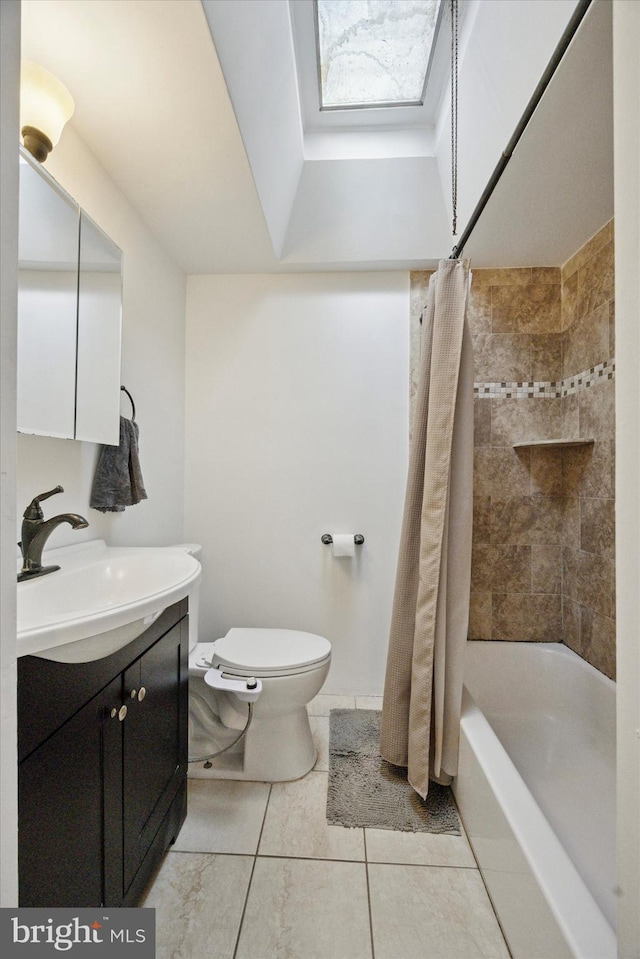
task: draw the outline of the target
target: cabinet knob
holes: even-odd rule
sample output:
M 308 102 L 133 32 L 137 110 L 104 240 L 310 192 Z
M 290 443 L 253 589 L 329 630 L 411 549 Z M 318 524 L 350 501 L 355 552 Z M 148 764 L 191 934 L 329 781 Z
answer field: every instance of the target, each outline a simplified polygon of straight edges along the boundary
M 145 698 L 146 694 L 146 688 L 142 685 L 138 693 L 138 701 L 141 701 L 140 702 Z
M 121 721 L 122 722 L 125 718 L 127 714 L 127 707 L 126 705 L 122 705 L 117 713 L 119 721 Z
M 132 689 L 130 695 L 132 699 L 136 699 L 137 695 L 137 691 L 136 689 Z

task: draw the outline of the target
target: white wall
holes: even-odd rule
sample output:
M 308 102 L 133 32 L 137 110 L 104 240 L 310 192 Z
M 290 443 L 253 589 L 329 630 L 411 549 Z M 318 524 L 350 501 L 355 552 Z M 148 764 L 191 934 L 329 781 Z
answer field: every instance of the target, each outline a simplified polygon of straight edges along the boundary
M 640 959 L 640 602 L 639 593 L 640 535 L 640 511 L 638 497 L 640 485 L 640 378 L 640 279 L 638 271 L 640 256 L 640 7 L 636 0 L 615 0 L 613 7 L 614 71 L 615 235 L 616 350 L 616 484 L 617 706 L 618 728 L 617 740 L 618 862 L 618 959 Z
M 185 537 L 203 545 L 200 639 L 213 640 L 235 625 L 296 628 L 325 635 L 333 645 L 332 669 L 324 691 L 379 695 L 382 690 L 407 464 L 409 282 L 407 273 L 189 277 L 187 298 L 186 487 Z M 335 559 L 319 539 L 324 532 L 362 532 L 366 542 L 355 559 Z
M 18 0 L 4 0 L 0 5 L 0 247 L 2 253 L 0 263 L 0 607 L 0 686 L 1 690 L 0 789 L 0 845 L 2 849 L 0 879 L 0 907 L 17 905 L 17 812 L 16 649 L 15 634 L 16 612 L 15 557 L 15 411 L 16 391 L 15 368 L 16 346 L 18 234 L 18 157 L 15 145 L 18 136 L 19 114 L 18 102 L 20 49 L 20 6 Z
M 461 32 L 459 51 L 458 158 L 458 235 L 462 232 L 517 125 L 577 5 L 577 0 L 523 0 L 507 3 L 502 0 L 477 0 L 471 2 Z M 450 91 L 444 99 L 438 121 L 436 153 L 447 210 L 451 209 Z
M 350 267 L 359 271 L 365 261 L 390 264 L 419 262 L 419 256 L 437 250 L 442 254 L 448 250 L 447 218 L 442 200 L 436 160 L 432 157 L 399 156 L 391 158 L 372 158 L 312 160 L 306 159 L 296 195 L 282 256 L 287 263 L 325 263 L 326 269 Z
M 65 524 L 55 530 L 48 544 L 53 547 L 101 536 L 113 545 L 163 545 L 183 539 L 184 371 L 184 321 L 186 278 L 79 136 L 69 127 L 47 162 L 47 169 L 122 249 L 124 266 L 122 380 L 134 397 L 140 432 L 140 458 L 148 499 L 120 514 L 103 514 L 89 508 L 90 492 L 100 447 L 96 444 L 24 435 L 18 435 L 17 524 L 19 528 L 24 507 L 35 495 L 59 484 L 66 490 L 44 506 L 46 516 L 65 511 L 79 512 L 89 520 L 89 529 L 74 531 Z M 130 404 L 124 394 L 121 407 L 124 416 L 131 416 Z
M 303 152 L 293 43 L 288 6 L 278 0 L 245 0 L 241 3 L 230 3 L 225 0 L 201 0 L 210 27 L 236 117 L 242 132 L 244 146 L 251 163 L 252 172 L 276 256 L 281 256 L 292 206 L 303 165 Z M 261 28 L 254 29 L 258 21 Z

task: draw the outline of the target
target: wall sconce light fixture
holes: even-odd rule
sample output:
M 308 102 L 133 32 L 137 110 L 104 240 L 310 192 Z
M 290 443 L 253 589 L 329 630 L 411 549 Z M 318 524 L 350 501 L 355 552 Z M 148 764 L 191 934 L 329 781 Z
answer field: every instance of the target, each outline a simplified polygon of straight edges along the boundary
M 20 125 L 24 147 L 40 162 L 44 162 L 53 148 L 58 142 L 65 124 L 72 116 L 75 108 L 74 101 L 66 87 L 51 73 L 39 65 L 29 61 L 23 61 L 21 68 L 20 105 Z

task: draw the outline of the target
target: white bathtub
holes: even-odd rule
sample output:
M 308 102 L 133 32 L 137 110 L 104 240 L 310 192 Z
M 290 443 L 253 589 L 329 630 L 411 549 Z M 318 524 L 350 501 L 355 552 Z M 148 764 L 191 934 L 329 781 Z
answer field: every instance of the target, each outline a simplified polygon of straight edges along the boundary
M 514 959 L 615 959 L 615 684 L 561 644 L 470 641 L 467 645 L 459 766 L 454 791 L 467 833 Z

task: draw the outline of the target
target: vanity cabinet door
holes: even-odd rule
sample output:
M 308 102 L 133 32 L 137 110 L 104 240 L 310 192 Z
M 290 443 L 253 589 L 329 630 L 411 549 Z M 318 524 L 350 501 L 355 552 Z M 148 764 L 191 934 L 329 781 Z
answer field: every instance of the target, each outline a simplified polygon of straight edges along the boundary
M 125 895 L 178 792 L 184 784 L 187 767 L 187 742 L 188 622 L 185 618 L 135 662 L 124 674 L 124 701 L 127 705 L 127 716 L 123 726 L 124 854 L 124 885 Z
M 112 709 L 121 705 L 121 680 L 114 680 L 26 758 L 19 766 L 19 878 L 21 907 L 99 906 L 107 901 L 115 883 L 122 885 L 122 836 L 121 813 L 122 780 L 121 759 L 123 723 L 111 715 Z

